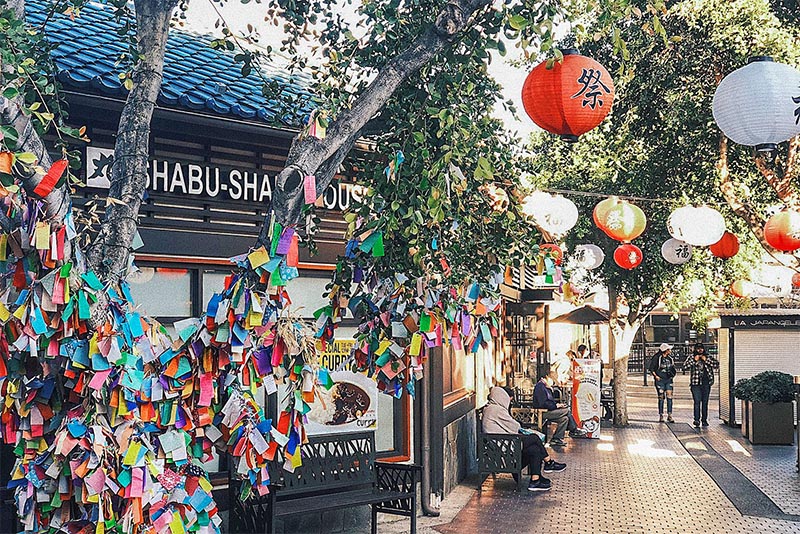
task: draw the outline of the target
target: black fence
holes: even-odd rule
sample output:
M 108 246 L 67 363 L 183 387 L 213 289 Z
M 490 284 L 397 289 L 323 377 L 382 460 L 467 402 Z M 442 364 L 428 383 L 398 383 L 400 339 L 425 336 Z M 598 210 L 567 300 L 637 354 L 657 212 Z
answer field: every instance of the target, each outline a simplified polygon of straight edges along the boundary
M 628 373 L 635 374 L 644 374 L 646 367 L 650 362 L 650 358 L 658 352 L 660 343 L 634 343 L 631 348 L 630 355 L 628 362 Z M 671 352 L 676 367 L 678 371 L 683 372 L 683 364 L 687 357 L 691 355 L 694 344 L 681 344 L 675 343 Z M 713 357 L 717 362 L 718 346 L 716 343 L 704 343 L 707 353 Z

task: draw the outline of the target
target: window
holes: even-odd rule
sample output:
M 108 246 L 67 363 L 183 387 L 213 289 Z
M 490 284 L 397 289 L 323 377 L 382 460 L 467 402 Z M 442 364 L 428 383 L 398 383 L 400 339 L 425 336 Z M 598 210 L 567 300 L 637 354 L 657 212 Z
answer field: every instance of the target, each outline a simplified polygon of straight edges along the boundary
M 185 318 L 193 315 L 191 289 L 193 282 L 194 273 L 188 269 L 181 268 L 153 267 L 141 266 L 138 272 L 132 274 L 127 278 L 135 304 L 139 307 L 141 313 L 154 317 L 160 320 L 169 319 L 175 320 Z
M 442 347 L 443 367 L 443 384 L 442 389 L 444 396 L 444 404 L 448 405 L 475 390 L 475 365 L 476 355 L 471 352 L 468 353 L 462 349 L 455 350 L 452 345 L 447 345 Z

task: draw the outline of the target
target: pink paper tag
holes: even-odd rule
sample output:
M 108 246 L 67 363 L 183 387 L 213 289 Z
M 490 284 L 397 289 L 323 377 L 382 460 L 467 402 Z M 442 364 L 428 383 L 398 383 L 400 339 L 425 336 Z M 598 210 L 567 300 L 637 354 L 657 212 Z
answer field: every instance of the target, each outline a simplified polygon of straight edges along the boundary
M 313 204 L 317 198 L 316 187 L 316 180 L 314 175 L 306 175 L 304 182 L 304 196 L 305 204 Z
M 198 405 L 204 407 L 210 406 L 214 395 L 213 386 L 213 381 L 211 373 L 204 373 L 200 375 L 200 395 L 198 401 Z
M 96 390 L 101 389 L 107 378 L 111 372 L 111 369 L 95 372 L 89 384 L 89 389 Z

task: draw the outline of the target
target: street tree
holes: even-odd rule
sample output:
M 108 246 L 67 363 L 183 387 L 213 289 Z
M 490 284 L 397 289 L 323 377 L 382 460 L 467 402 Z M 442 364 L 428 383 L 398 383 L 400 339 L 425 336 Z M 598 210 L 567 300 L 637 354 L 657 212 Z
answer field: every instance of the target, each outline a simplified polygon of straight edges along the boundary
M 702 327 L 709 312 L 733 279 L 748 277 L 750 268 L 759 262 L 761 245 L 774 254 L 762 237 L 767 206 L 777 204 L 796 207 L 797 152 L 800 141 L 797 137 L 780 147 L 776 155 L 758 155 L 751 148 L 733 145 L 715 126 L 710 107 L 715 88 L 724 75 L 745 64 L 749 56 L 766 55 L 797 66 L 798 17 L 779 2 L 684 1 L 672 5 L 662 21 L 666 39 L 651 39 L 652 27 L 629 28 L 625 51 L 629 69 L 616 78 L 618 96 L 610 120 L 572 149 L 540 137 L 534 143 L 536 181 L 547 187 L 639 197 L 635 202 L 647 213 L 648 223 L 644 236 L 634 241 L 644 252 L 644 263 L 630 272 L 615 266 L 610 256 L 616 244 L 595 228 L 588 215 L 599 197 L 581 197 L 584 219 L 578 229 L 568 236 L 568 243 L 593 242 L 602 245 L 608 255 L 605 265 L 589 279 L 609 287 L 614 350 L 615 424 L 627 424 L 625 380 L 631 344 L 648 313 L 662 301 L 675 312 L 690 305 L 694 322 Z M 706 203 L 724 213 L 728 226 L 743 242 L 743 251 L 732 260 L 717 260 L 704 250 L 695 250 L 692 260 L 682 266 L 671 266 L 660 257 L 660 246 L 668 237 L 666 219 L 674 207 Z M 583 51 L 613 69 L 620 65 L 611 45 L 600 40 L 583 44 Z

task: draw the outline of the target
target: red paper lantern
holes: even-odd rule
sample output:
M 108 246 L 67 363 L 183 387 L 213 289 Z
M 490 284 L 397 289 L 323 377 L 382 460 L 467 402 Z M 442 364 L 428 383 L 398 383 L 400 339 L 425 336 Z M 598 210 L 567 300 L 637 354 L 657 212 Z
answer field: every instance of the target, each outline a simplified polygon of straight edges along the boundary
M 780 251 L 789 252 L 800 249 L 800 212 L 786 210 L 773 215 L 767 222 L 764 228 L 764 236 L 769 245 Z
M 532 120 L 543 129 L 549 132 L 560 135 L 563 140 L 570 142 L 577 142 L 579 136 L 598 126 L 610 112 L 614 96 L 614 85 L 611 76 L 602 65 L 590 58 L 580 55 L 576 49 L 563 50 L 563 61 L 554 63 L 549 70 L 545 61 L 537 65 L 528 76 L 523 86 L 522 97 L 524 108 Z
M 792 287 L 795 288 L 800 288 L 800 273 L 794 273 L 792 277 Z
M 643 259 L 643 255 L 640 248 L 632 244 L 628 243 L 618 246 L 614 253 L 614 260 L 617 265 L 625 269 L 630 270 L 640 265 Z
M 737 236 L 730 232 L 726 231 L 718 242 L 710 246 L 709 249 L 714 256 L 724 259 L 728 259 L 734 256 L 739 252 L 740 244 Z

